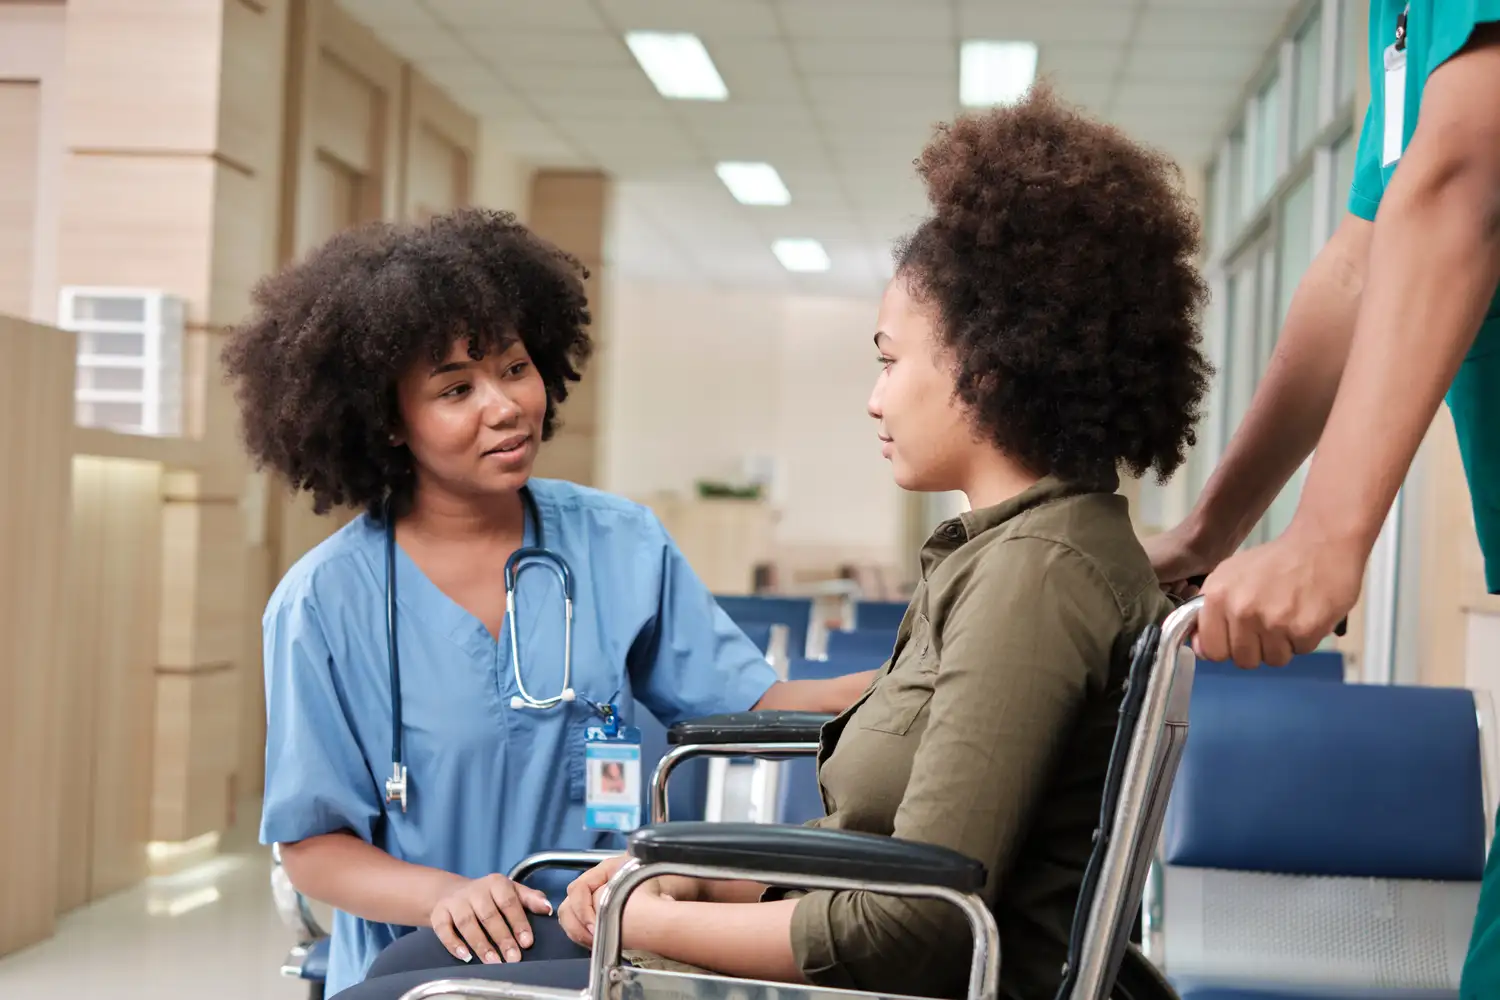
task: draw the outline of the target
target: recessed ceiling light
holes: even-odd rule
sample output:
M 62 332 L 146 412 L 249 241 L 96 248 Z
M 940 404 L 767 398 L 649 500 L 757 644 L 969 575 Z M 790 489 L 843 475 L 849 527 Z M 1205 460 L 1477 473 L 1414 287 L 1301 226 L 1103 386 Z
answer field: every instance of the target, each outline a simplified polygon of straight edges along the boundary
M 968 107 L 984 107 L 1014 103 L 1024 97 L 1035 79 L 1038 51 L 1036 44 L 1031 42 L 972 40 L 963 42 L 961 49 L 960 96 L 962 104 Z
M 666 98 L 701 100 L 725 100 L 728 95 L 727 88 L 700 39 L 694 34 L 645 31 L 626 32 L 625 39 L 629 48 L 658 91 Z
M 790 193 L 774 167 L 768 163 L 758 162 L 721 162 L 716 165 L 716 173 L 736 199 L 742 204 L 779 206 L 789 204 L 791 199 Z
M 819 241 L 807 238 L 785 238 L 776 240 L 773 245 L 773 252 L 784 267 L 789 271 L 806 273 L 828 271 L 831 266 L 830 258 Z

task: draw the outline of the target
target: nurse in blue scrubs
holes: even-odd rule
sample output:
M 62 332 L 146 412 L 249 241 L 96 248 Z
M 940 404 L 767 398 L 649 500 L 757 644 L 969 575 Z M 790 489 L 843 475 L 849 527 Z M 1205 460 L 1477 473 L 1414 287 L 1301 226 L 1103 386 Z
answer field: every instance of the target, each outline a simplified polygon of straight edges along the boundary
M 567 482 L 531 477 L 535 456 L 558 425 L 557 411 L 591 352 L 583 267 L 503 213 L 466 210 L 417 226 L 371 225 L 341 235 L 256 289 L 254 316 L 233 331 L 225 352 L 252 457 L 311 498 L 316 509 L 354 508 L 362 513 L 290 568 L 265 609 L 263 629 L 268 728 L 261 841 L 281 843 L 285 870 L 299 890 L 336 908 L 327 987 L 330 995 L 360 980 L 378 951 L 415 927 L 429 927 L 460 960 L 520 961 L 551 910 L 542 892 L 511 884 L 502 873 L 537 849 L 609 846 L 608 834 L 585 829 L 585 730 L 601 724 L 600 706 L 643 703 L 665 724 L 696 716 L 765 707 L 839 712 L 864 692 L 868 674 L 830 682 L 779 683 L 759 650 L 724 615 L 656 518 L 642 506 Z M 516 590 L 517 660 L 511 652 L 504 566 L 516 549 L 539 545 L 561 556 L 571 569 L 574 611 L 569 699 L 540 709 L 512 699 L 546 702 L 564 690 L 564 615 L 561 582 L 550 572 L 524 570 Z M 406 800 L 386 794 L 394 755 L 393 708 L 399 700 Z M 393 573 L 399 699 L 393 690 L 387 639 L 387 559 Z M 663 406 L 683 397 L 668 386 L 640 386 Z

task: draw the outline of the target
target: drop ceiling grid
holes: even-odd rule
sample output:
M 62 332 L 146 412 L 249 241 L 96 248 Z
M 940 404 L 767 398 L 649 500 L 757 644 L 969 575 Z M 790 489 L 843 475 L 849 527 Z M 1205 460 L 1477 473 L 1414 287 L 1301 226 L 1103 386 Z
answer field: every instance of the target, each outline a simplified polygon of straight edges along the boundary
M 344 6 L 471 110 L 495 124 L 516 153 L 540 165 L 600 167 L 620 179 L 611 254 L 626 273 L 635 265 L 657 277 L 676 265 L 687 278 L 756 284 L 862 294 L 877 291 L 889 272 L 888 243 L 919 218 L 926 205 L 911 163 L 936 123 L 957 114 L 957 51 L 963 37 L 1029 38 L 1039 42 L 1039 68 L 1065 96 L 1191 164 L 1202 159 L 1295 0 L 715 0 L 342 0 Z M 690 30 L 702 37 L 731 92 L 728 103 L 662 100 L 636 65 L 621 36 L 626 29 Z M 763 159 L 778 167 L 794 197 L 790 207 L 760 208 L 737 205 L 713 175 L 713 164 L 724 159 Z M 834 265 L 826 275 L 788 275 L 776 265 L 769 244 L 780 235 L 823 239 Z

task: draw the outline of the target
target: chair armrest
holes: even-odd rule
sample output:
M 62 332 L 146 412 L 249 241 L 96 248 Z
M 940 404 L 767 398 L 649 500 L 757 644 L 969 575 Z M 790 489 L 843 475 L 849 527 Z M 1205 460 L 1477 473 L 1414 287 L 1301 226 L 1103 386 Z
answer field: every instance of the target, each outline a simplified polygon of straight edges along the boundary
M 823 714 L 795 711 L 750 711 L 709 716 L 677 723 L 668 730 L 667 743 L 673 746 L 706 746 L 753 743 L 817 743 L 823 725 L 833 717 Z
M 628 852 L 644 864 L 679 864 L 791 875 L 825 876 L 875 883 L 940 887 L 963 893 L 978 892 L 986 882 L 985 865 L 946 848 L 870 834 L 796 826 L 738 823 L 687 822 L 645 827 L 630 836 Z

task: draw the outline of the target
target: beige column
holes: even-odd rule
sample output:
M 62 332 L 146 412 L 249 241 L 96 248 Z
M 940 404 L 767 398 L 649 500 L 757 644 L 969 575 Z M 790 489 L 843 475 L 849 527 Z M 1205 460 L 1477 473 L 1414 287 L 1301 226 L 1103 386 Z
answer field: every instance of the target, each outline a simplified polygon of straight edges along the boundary
M 258 675 L 244 599 L 252 561 L 240 505 L 246 472 L 238 443 L 237 414 L 218 367 L 223 329 L 244 315 L 251 285 L 276 263 L 287 0 L 74 0 L 67 5 L 65 198 L 60 226 L 59 279 L 62 284 L 126 285 L 164 289 L 186 302 L 185 423 L 189 435 L 204 442 L 206 459 L 198 470 L 165 476 L 162 487 L 160 577 L 137 585 L 160 588 L 160 623 L 155 661 L 143 675 L 153 711 L 124 724 L 152 726 L 148 759 L 131 762 L 128 780 L 150 805 L 143 828 L 121 831 L 121 842 L 179 841 L 222 829 L 230 822 L 240 700 L 248 671 Z M 137 852 L 113 866 L 113 880 L 125 885 L 145 871 L 144 856 Z
M 599 480 L 599 421 L 607 351 L 605 308 L 601 293 L 604 285 L 604 236 L 612 183 L 605 174 L 595 171 L 540 170 L 532 176 L 527 217 L 532 230 L 578 258 L 591 274 L 586 285 L 592 317 L 594 352 L 581 383 L 571 386 L 569 398 L 560 411 L 561 427 L 552 440 L 542 447 L 535 474 L 594 486 Z

